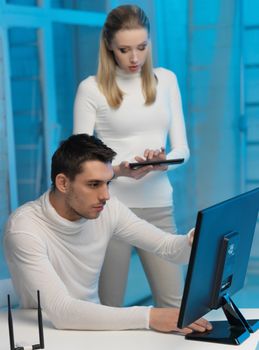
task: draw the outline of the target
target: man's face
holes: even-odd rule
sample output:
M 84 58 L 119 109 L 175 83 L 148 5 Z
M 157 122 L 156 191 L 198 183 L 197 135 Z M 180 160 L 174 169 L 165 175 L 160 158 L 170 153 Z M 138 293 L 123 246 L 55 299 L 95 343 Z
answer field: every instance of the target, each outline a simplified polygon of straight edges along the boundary
M 114 175 L 112 165 L 109 163 L 104 163 L 95 159 L 94 161 L 87 161 L 82 164 L 82 172 L 76 175 L 75 179 L 71 181 L 67 178 L 67 188 L 65 194 L 65 217 L 69 220 L 74 221 L 83 217 L 87 219 L 94 219 L 98 217 L 103 209 L 106 202 L 110 198 L 109 193 L 109 183 Z

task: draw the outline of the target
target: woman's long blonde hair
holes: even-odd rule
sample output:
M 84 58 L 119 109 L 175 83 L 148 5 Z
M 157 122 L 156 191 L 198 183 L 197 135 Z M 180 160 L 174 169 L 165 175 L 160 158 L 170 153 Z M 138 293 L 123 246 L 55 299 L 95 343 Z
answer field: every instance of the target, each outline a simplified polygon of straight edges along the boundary
M 110 50 L 111 42 L 118 30 L 129 30 L 139 28 L 145 28 L 150 35 L 150 26 L 148 18 L 142 9 L 137 6 L 131 5 L 123 5 L 112 10 L 109 14 L 103 27 L 100 40 L 99 57 L 97 76 L 97 80 L 98 86 L 107 99 L 109 105 L 113 108 L 119 108 L 123 99 L 123 93 L 118 86 L 115 79 L 116 63 L 112 51 Z M 156 98 L 156 78 L 153 72 L 152 58 L 151 53 L 151 45 L 149 45 L 147 57 L 141 71 L 142 85 L 142 89 L 145 99 L 145 104 L 148 105 L 152 104 Z

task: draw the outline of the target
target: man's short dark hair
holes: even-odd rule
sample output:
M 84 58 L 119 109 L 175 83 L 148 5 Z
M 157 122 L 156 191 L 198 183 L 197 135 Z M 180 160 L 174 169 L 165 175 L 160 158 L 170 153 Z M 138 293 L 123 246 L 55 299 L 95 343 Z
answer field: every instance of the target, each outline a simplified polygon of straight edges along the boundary
M 104 163 L 110 163 L 117 154 L 110 148 L 104 144 L 101 140 L 94 136 L 91 136 L 87 134 L 78 134 L 70 136 L 67 140 L 61 141 L 59 148 L 55 152 L 52 157 L 51 169 L 51 173 L 52 187 L 55 188 L 55 180 L 57 175 L 61 173 L 65 174 L 72 182 L 76 175 L 82 172 L 82 164 L 86 161 L 96 160 L 100 161 Z

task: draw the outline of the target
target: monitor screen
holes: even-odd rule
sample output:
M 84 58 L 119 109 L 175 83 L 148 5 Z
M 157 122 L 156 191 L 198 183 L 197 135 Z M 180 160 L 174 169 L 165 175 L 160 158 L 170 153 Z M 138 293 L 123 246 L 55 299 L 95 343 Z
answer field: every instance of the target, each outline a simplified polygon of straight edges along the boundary
M 182 302 L 179 316 L 178 327 L 183 328 L 206 314 L 213 309 L 223 308 L 227 321 L 213 323 L 213 330 L 205 333 L 193 333 L 186 337 L 192 339 L 218 342 L 232 344 L 239 344 L 259 325 L 255 320 L 249 325 L 230 297 L 242 288 L 244 284 L 259 208 L 259 187 L 253 190 L 212 206 L 198 212 L 192 250 L 187 272 Z M 235 326 L 239 327 L 238 331 Z

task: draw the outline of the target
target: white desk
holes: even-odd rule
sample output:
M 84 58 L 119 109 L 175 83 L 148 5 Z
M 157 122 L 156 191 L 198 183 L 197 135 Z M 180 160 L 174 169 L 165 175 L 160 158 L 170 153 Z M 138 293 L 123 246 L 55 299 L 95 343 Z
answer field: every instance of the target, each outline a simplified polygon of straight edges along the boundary
M 185 340 L 184 336 L 173 334 L 164 334 L 148 330 L 131 331 L 63 331 L 54 329 L 48 320 L 44 319 L 44 327 L 45 349 L 50 350 L 129 350 L 214 350 L 212 349 L 223 350 L 233 349 L 240 350 L 255 350 L 259 339 L 259 331 L 252 335 L 242 344 L 238 346 L 225 345 L 203 342 Z M 13 315 L 15 341 L 21 346 L 35 344 L 39 342 L 38 335 L 37 318 L 37 314 L 36 310 L 14 310 Z M 0 311 L 0 350 L 10 350 L 7 317 L 7 311 Z M 245 309 L 241 312 L 248 318 L 259 318 L 259 309 Z M 223 319 L 222 312 L 214 311 L 209 314 L 207 318 L 211 320 Z

